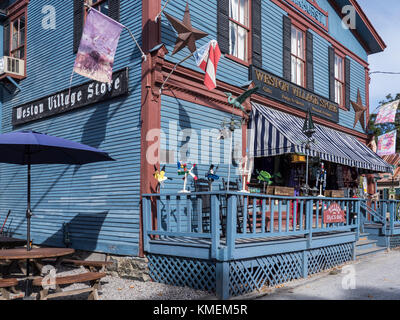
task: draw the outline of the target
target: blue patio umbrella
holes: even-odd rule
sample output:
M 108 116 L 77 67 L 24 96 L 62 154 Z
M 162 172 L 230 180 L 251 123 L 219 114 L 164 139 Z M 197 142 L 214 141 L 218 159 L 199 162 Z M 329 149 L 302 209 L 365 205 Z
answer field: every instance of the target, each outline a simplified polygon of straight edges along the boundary
M 96 162 L 105 161 L 115 161 L 106 152 L 89 146 L 60 138 L 32 131 L 19 131 L 2 134 L 0 136 L 0 162 L 5 163 L 24 165 L 28 166 L 27 189 L 27 208 L 26 212 L 27 224 L 27 250 L 31 250 L 30 237 L 30 220 L 32 215 L 31 208 L 31 164 L 74 164 L 79 165 Z

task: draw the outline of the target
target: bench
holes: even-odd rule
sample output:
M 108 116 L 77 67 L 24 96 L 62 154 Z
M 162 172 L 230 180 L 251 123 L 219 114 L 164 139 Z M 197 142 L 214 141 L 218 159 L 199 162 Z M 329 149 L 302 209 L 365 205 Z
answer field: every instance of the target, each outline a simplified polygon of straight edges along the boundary
M 0 300 L 10 300 L 14 298 L 16 297 L 12 297 L 12 293 L 18 294 L 20 293 L 16 291 L 14 287 L 18 285 L 18 279 L 12 278 L 9 278 L 5 279 L 0 279 L 0 291 L 1 293 Z
M 66 264 L 78 266 L 82 266 L 87 270 L 91 272 L 104 272 L 106 267 L 111 265 L 114 263 L 111 261 L 89 261 L 81 260 L 67 259 L 63 259 L 61 263 Z
M 44 278 L 40 277 L 33 280 L 33 286 L 42 288 L 38 294 L 37 297 L 38 300 L 46 300 L 52 298 L 67 296 L 72 295 L 76 295 L 89 292 L 88 300 L 98 300 L 98 292 L 101 288 L 100 279 L 106 276 L 106 273 L 92 272 L 88 272 L 80 274 L 53 278 L 55 279 L 46 285 L 42 283 Z M 73 284 L 78 283 L 86 283 L 86 282 L 90 283 L 88 288 L 70 290 L 62 291 L 62 287 Z M 55 292 L 49 294 L 50 286 L 51 285 L 55 285 Z

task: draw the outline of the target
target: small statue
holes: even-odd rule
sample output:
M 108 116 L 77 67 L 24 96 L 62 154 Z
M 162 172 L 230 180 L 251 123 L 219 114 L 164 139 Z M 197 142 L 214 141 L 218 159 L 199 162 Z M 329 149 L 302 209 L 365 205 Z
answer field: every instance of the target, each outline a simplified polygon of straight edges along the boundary
M 164 182 L 167 180 L 172 180 L 172 178 L 169 178 L 165 176 L 165 164 L 160 171 L 155 164 L 154 167 L 155 171 L 153 175 L 154 177 L 158 182 L 157 188 L 159 189 L 159 188 L 164 186 Z
M 196 164 L 193 164 L 192 168 L 189 171 L 187 168 L 187 164 L 182 164 L 179 162 L 177 163 L 178 171 L 178 175 L 184 175 L 183 181 L 184 179 L 184 185 L 183 190 L 180 191 L 180 193 L 190 193 L 190 191 L 186 190 L 187 180 L 187 176 L 190 175 L 195 181 L 198 179 L 196 175 L 192 173 L 192 170 L 195 168 Z

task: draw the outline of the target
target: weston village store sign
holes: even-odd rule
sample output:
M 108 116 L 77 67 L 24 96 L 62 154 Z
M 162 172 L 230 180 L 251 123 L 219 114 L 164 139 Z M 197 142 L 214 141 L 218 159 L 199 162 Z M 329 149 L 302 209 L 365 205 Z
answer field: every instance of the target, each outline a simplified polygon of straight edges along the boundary
M 304 111 L 308 111 L 311 107 L 312 114 L 318 117 L 326 119 L 336 123 L 339 123 L 339 108 L 337 104 L 325 98 L 287 81 L 266 71 L 257 68 L 252 65 L 250 72 L 250 77 L 259 88 L 258 93 L 265 96 Z
M 12 111 L 12 125 L 14 126 L 23 124 L 55 115 L 96 103 L 108 100 L 128 93 L 128 68 L 114 72 L 111 84 L 105 83 L 101 83 L 97 81 L 91 81 L 59 92 L 20 106 L 14 107 Z

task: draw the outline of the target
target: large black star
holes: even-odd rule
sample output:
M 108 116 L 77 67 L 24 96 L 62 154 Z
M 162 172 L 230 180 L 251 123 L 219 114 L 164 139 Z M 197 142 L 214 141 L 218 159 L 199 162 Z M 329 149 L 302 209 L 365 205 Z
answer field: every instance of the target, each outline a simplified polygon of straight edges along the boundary
M 183 20 L 182 22 L 173 17 L 166 13 L 164 13 L 167 18 L 174 28 L 178 34 L 178 37 L 176 41 L 175 47 L 173 51 L 173 55 L 181 50 L 187 46 L 191 53 L 197 51 L 195 41 L 200 39 L 208 35 L 207 33 L 203 32 L 192 27 L 190 17 L 189 6 L 187 2 Z
M 365 127 L 365 118 L 364 114 L 368 108 L 363 106 L 360 91 L 358 88 L 357 98 L 357 102 L 350 101 L 355 111 L 355 116 L 354 129 L 358 121 L 361 125 L 365 132 L 366 128 Z

